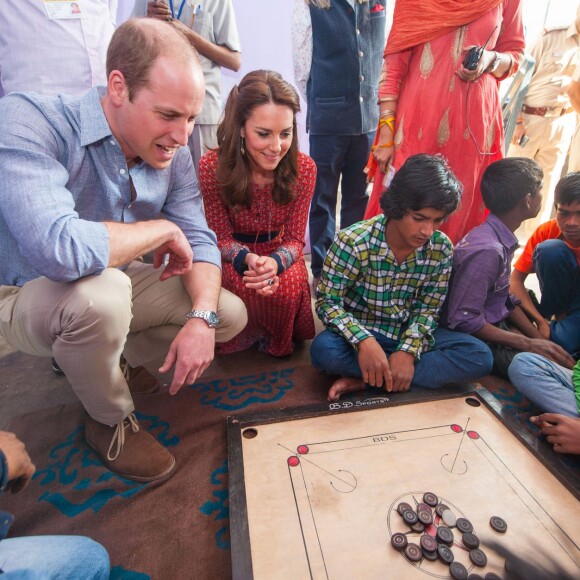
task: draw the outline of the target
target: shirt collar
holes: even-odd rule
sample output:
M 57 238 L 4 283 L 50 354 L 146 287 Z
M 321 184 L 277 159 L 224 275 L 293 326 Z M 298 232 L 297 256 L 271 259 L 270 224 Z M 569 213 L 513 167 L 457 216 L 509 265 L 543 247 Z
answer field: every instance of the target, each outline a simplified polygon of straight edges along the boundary
M 434 233 L 424 245 L 420 247 L 415 249 L 415 251 L 406 258 L 405 262 L 409 260 L 414 258 L 418 263 L 424 263 L 428 258 L 428 254 L 433 250 L 434 244 Z M 383 236 L 383 240 L 384 256 L 388 253 L 389 246 L 386 240 L 386 226 L 388 219 L 383 213 L 382 218 Z
M 106 87 L 94 87 L 81 97 L 80 102 L 80 138 L 81 146 L 86 146 L 113 135 L 111 129 L 108 123 L 101 104 L 101 99 L 106 93 Z
M 486 220 L 489 226 L 493 229 L 501 243 L 510 250 L 514 250 L 519 246 L 518 240 L 514 233 L 494 214 L 490 213 Z

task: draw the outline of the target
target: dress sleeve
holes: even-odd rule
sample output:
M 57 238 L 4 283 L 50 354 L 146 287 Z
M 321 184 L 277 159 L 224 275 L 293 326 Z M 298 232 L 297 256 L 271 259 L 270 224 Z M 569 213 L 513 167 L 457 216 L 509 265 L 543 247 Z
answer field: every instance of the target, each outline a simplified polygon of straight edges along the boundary
M 509 0 L 503 3 L 503 20 L 498 38 L 494 48 L 498 52 L 509 54 L 511 56 L 512 62 L 510 69 L 498 80 L 502 80 L 516 73 L 523 59 L 525 47 L 524 28 L 522 18 L 522 4 L 524 3 L 519 0 Z
M 308 219 L 309 209 L 314 190 L 316 178 L 316 166 L 313 160 L 305 154 L 299 154 L 299 174 L 296 186 L 297 196 L 291 203 L 287 213 L 288 218 L 285 224 L 281 245 L 270 255 L 277 261 L 279 275 L 298 259 L 302 253 L 305 239 L 306 224 Z
M 216 177 L 217 162 L 217 155 L 215 151 L 210 151 L 199 160 L 199 177 L 205 212 L 208 225 L 216 234 L 218 247 L 223 261 L 233 263 L 237 271 L 241 273 L 243 260 L 249 251 L 247 247 L 237 242 L 233 237 L 233 227 L 226 207 L 222 201 Z
M 400 92 L 401 87 L 405 79 L 407 72 L 412 52 L 410 49 L 399 52 L 390 54 L 385 53 L 381 73 L 379 79 L 379 87 L 378 98 L 379 102 L 387 100 L 397 100 Z

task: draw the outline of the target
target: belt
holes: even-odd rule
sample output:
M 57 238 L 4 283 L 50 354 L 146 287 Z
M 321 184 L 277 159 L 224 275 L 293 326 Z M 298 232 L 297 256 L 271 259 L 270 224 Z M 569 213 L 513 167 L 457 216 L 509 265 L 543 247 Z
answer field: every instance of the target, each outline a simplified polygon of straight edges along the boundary
M 232 236 L 236 241 L 247 244 L 250 243 L 262 243 L 274 240 L 280 233 L 280 231 L 272 231 L 259 234 L 258 233 L 254 234 L 252 233 L 248 234 L 240 233 L 233 233 Z
M 524 104 L 521 109 L 523 113 L 540 116 L 556 117 L 565 115 L 573 112 L 574 111 L 573 107 L 564 108 L 562 107 L 531 107 Z

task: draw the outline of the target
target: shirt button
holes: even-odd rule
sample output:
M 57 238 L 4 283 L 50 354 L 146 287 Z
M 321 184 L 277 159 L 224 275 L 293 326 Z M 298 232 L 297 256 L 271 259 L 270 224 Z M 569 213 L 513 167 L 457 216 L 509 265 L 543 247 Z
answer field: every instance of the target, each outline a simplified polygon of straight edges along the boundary
M 467 316 L 468 315 L 468 311 L 463 311 L 463 315 Z
M 359 51 L 359 53 L 358 53 L 360 58 L 362 58 L 364 55 L 363 51 Z
M 120 171 L 119 171 L 121 175 L 125 175 L 126 171 L 125 169 L 120 169 Z
M 364 75 L 360 75 L 359 77 L 359 81 L 362 81 L 360 82 L 364 81 L 364 77 L 365 79 Z
M 134 203 L 129 203 L 127 206 L 128 209 L 131 209 L 133 204 Z
M 357 27 L 356 32 L 357 33 L 355 34 L 360 35 L 360 31 Z
M 114 140 L 110 140 L 109 142 L 111 145 L 115 145 L 115 141 Z
M 363 102 L 364 100 L 365 99 L 361 96 L 362 97 L 359 97 L 360 102 Z

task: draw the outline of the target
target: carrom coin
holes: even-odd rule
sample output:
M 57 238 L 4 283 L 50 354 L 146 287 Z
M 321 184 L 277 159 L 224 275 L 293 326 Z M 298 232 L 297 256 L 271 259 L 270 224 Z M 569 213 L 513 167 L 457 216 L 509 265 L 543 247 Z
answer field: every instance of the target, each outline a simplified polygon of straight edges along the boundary
M 469 532 L 463 534 L 462 539 L 464 546 L 470 550 L 479 548 L 480 543 L 479 539 L 474 533 Z
M 476 573 L 470 573 L 467 580 L 484 580 L 484 578 L 480 575 Z
M 426 511 L 430 512 L 432 511 L 431 507 L 427 504 L 425 503 L 418 503 L 416 509 L 417 513 L 420 511 Z
M 438 558 L 438 552 L 436 551 L 431 552 L 424 550 L 422 552 L 425 559 L 429 561 L 436 561 Z
M 492 516 L 490 519 L 490 524 L 493 529 L 499 533 L 505 533 L 507 530 L 507 523 L 501 517 L 497 516 Z
M 468 570 L 464 565 L 459 562 L 454 562 L 451 563 L 449 568 L 451 576 L 456 580 L 468 580 Z
M 484 580 L 502 580 L 501 577 L 496 574 L 492 572 L 487 572 L 484 578 Z
M 425 529 L 425 525 L 418 521 L 416 523 L 411 526 L 410 527 L 412 531 L 418 533 L 422 533 Z
M 429 525 L 433 523 L 433 516 L 431 510 L 427 511 L 428 510 L 420 510 L 416 513 L 418 514 L 418 518 L 421 523 L 425 525 Z
M 447 505 L 443 504 L 438 504 L 435 509 L 436 514 L 440 517 L 442 517 L 443 512 L 447 510 L 449 510 L 449 508 Z
M 454 556 L 452 551 L 445 545 L 439 544 L 437 549 L 439 558 L 445 563 L 449 566 L 454 560 Z
M 453 532 L 448 528 L 444 526 L 439 526 L 436 533 L 436 537 L 439 542 L 450 545 L 453 543 L 454 537 Z
M 486 566 L 488 560 L 486 554 L 482 550 L 478 549 L 472 549 L 469 553 L 470 560 L 472 561 L 475 566 L 482 567 Z
M 415 544 L 411 543 L 406 546 L 405 550 L 405 554 L 408 559 L 413 562 L 419 562 L 422 558 L 422 552 L 419 546 Z
M 418 519 L 416 512 L 411 509 L 404 511 L 402 515 L 404 522 L 411 526 L 416 523 L 417 523 Z
M 430 506 L 433 507 L 437 506 L 439 500 L 438 499 L 437 495 L 431 492 L 425 492 L 423 496 L 423 501 Z
M 448 509 L 444 511 L 443 511 L 441 516 L 446 526 L 450 527 L 454 527 L 456 525 L 456 521 L 457 519 L 454 513 L 449 509 Z
M 403 550 L 407 546 L 408 542 L 406 535 L 402 533 L 395 533 L 391 538 L 391 543 L 394 548 L 398 550 Z
M 465 518 L 459 517 L 456 521 L 456 526 L 459 531 L 463 533 L 469 533 L 473 532 L 473 526 L 470 521 Z
M 436 552 L 437 548 L 437 542 L 434 537 L 427 534 L 423 534 L 420 539 L 420 545 L 423 551 Z
M 411 510 L 412 510 L 412 506 L 408 503 L 404 502 L 402 502 L 398 504 L 397 508 L 397 512 L 402 516 L 404 512 L 404 511 Z

